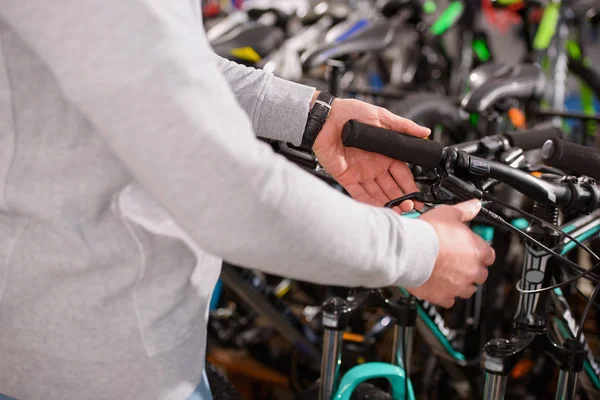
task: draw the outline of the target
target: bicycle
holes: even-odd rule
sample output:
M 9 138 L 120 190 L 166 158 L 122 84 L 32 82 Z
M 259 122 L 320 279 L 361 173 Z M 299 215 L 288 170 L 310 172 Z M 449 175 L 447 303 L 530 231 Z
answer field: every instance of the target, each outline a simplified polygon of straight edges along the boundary
M 412 90 L 428 88 L 438 92 L 453 93 L 461 90 L 466 76 L 477 63 L 491 60 L 491 53 L 486 34 L 474 26 L 475 12 L 470 4 L 465 5 L 459 1 L 453 1 L 436 17 L 431 17 L 437 8 L 435 3 L 430 1 L 408 1 L 388 0 L 381 2 L 380 11 L 381 17 L 361 18 L 345 30 L 337 32 L 335 39 L 308 50 L 302 56 L 304 69 L 307 73 L 317 68 L 328 67 L 326 82 L 328 90 L 335 94 L 347 93 L 352 96 L 370 96 L 374 98 L 393 99 L 401 98 Z M 468 43 L 468 47 L 462 46 L 457 52 L 459 57 L 456 63 L 446 50 L 441 38 L 454 27 L 458 27 L 460 43 Z M 385 52 L 389 55 L 390 62 L 386 62 Z
M 528 232 L 524 233 L 484 207 L 480 214 L 483 219 L 504 227 L 534 243 L 530 248 L 542 248 L 536 255 L 526 257 L 522 281 L 527 281 L 526 273 L 532 270 L 534 265 L 545 266 L 533 287 L 547 286 L 553 275 L 552 268 L 548 268 L 549 253 L 580 272 L 577 278 L 588 275 L 598 279 L 592 272 L 600 265 L 596 265 L 583 274 L 578 265 L 563 257 L 553 248 L 560 243 L 560 236 L 564 235 L 578 246 L 582 245 L 575 237 L 554 227 L 559 208 L 574 214 L 590 212 L 600 207 L 598 190 L 593 179 L 589 178 L 574 179 L 567 176 L 556 178 L 552 181 L 538 179 L 525 172 L 491 161 L 472 156 L 452 148 L 443 149 L 438 143 L 410 138 L 379 128 L 354 123 L 345 129 L 344 144 L 382 153 L 395 158 L 436 170 L 443 179 L 443 185 L 451 187 L 463 197 L 477 197 L 488 201 L 499 202 L 492 196 L 487 195 L 485 191 L 456 177 L 480 181 L 483 176 L 511 185 L 536 201 L 535 215 L 529 215 L 534 221 Z M 546 328 L 544 324 L 547 320 L 543 301 L 538 301 L 536 310 L 519 307 L 518 321 L 521 329 L 535 327 L 526 336 L 528 340 L 514 352 L 507 352 L 511 342 L 500 340 L 488 342 L 483 354 L 487 377 L 484 392 L 484 398 L 497 399 L 502 398 L 506 384 L 506 376 L 511 368 L 493 368 L 502 360 L 514 360 L 510 355 L 519 354 L 530 345 L 534 338 L 545 338 Z M 600 154 L 590 149 L 554 139 L 550 143 L 567 155 L 563 156 L 546 148 L 544 159 L 558 167 L 568 166 L 578 172 L 591 171 L 596 178 L 600 172 Z M 570 363 L 562 362 L 559 383 L 562 398 L 572 392 L 565 389 L 583 365 L 583 356 L 567 346 L 554 345 L 546 348 L 557 358 L 561 357 L 570 362 L 577 359 L 572 355 L 578 355 L 580 363 L 564 368 Z M 598 212 L 591 217 L 587 216 L 574 222 L 580 238 L 598 233 Z M 432 192 L 432 200 L 444 199 L 442 192 Z M 576 328 L 574 348 L 577 349 L 581 332 Z M 535 304 L 523 299 L 521 304 Z M 553 233 L 549 233 L 544 230 L 549 228 Z M 573 167 L 573 162 L 580 162 Z M 527 297 L 523 293 L 521 299 Z M 587 158 L 580 156 L 585 153 Z M 542 228 L 541 232 L 535 230 Z

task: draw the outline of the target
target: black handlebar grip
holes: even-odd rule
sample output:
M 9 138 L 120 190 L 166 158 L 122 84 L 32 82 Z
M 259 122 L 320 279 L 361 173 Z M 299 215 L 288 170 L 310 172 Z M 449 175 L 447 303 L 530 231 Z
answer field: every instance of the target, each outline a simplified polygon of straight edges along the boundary
M 591 177 L 600 181 L 600 150 L 593 148 L 584 146 L 569 142 L 556 138 L 552 138 L 545 143 L 542 149 L 542 157 L 545 164 L 567 171 L 571 171 L 576 174 Z
M 562 138 L 563 134 L 562 130 L 553 126 L 546 126 L 542 127 L 535 127 L 529 130 L 521 131 L 508 132 L 504 134 L 509 140 L 512 147 L 520 148 L 523 150 L 532 150 L 541 148 L 547 140 L 554 138 Z
M 428 169 L 436 168 L 441 161 L 443 150 L 443 146 L 439 143 L 431 140 L 421 139 L 390 130 L 358 122 L 354 120 L 350 120 L 345 125 L 342 132 L 342 141 L 345 146 L 359 148 L 368 151 L 385 155 L 391 158 Z

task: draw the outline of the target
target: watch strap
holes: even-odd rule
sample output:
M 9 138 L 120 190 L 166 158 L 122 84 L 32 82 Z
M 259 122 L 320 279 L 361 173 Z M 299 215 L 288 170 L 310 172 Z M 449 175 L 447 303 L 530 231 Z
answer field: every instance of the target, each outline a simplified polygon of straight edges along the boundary
M 315 101 L 312 108 L 309 113 L 302 141 L 303 146 L 311 148 L 331 111 L 332 104 L 335 98 L 336 97 L 327 92 L 321 92 Z

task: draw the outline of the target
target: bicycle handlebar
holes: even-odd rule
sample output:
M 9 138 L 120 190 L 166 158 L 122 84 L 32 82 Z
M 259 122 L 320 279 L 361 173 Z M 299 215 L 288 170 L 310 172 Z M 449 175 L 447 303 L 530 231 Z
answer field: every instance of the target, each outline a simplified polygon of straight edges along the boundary
M 589 176 L 600 181 L 600 150 L 561 140 L 557 138 L 549 139 L 543 146 L 542 151 L 542 158 L 545 164 L 567 171 L 571 171 L 579 175 L 584 175 Z
M 552 182 L 534 177 L 528 173 L 511 167 L 501 163 L 488 160 L 471 155 L 467 152 L 460 150 L 460 146 L 444 148 L 439 143 L 413 137 L 389 130 L 360 123 L 352 120 L 344 126 L 342 140 L 345 146 L 358 148 L 386 155 L 392 158 L 429 169 L 442 168 L 459 176 L 476 177 L 487 177 L 503 182 L 536 201 L 576 212 L 589 212 L 599 206 L 598 190 L 594 184 L 588 181 L 579 182 L 570 177 L 559 182 Z M 544 128 L 535 134 L 538 141 L 546 135 L 557 135 L 556 129 Z M 515 140 L 517 133 L 512 136 L 513 143 L 533 144 L 535 140 Z M 572 161 L 575 154 L 568 153 L 567 159 Z M 600 162 L 595 166 L 598 170 Z M 537 145 L 541 147 L 543 142 Z
M 347 147 L 353 147 L 385 155 L 391 158 L 420 166 L 424 168 L 434 168 L 440 163 L 443 151 L 443 146 L 439 143 L 414 137 L 386 129 L 358 122 L 353 119 L 347 122 L 342 131 L 342 142 Z
M 509 148 L 519 148 L 525 151 L 539 149 L 548 140 L 555 137 L 562 138 L 562 130 L 556 127 L 543 124 L 532 128 L 528 130 L 508 132 L 485 137 L 478 140 L 467 142 L 451 146 L 470 154 L 477 154 L 479 153 L 486 154 L 509 150 Z
M 512 147 L 517 147 L 526 150 L 538 149 L 548 140 L 552 138 L 562 138 L 563 134 L 562 130 L 554 126 L 546 126 L 539 126 L 528 130 L 508 132 L 504 134 L 508 139 Z
M 353 147 L 385 155 L 389 157 L 426 168 L 434 168 L 439 165 L 444 150 L 440 143 L 414 137 L 386 129 L 350 120 L 345 125 L 342 132 L 342 142 L 347 147 Z M 454 147 L 469 154 L 474 154 L 486 149 L 508 150 L 508 147 L 518 147 L 524 150 L 531 150 L 539 148 L 549 139 L 562 136 L 562 131 L 555 127 L 539 126 L 525 131 L 510 132 L 486 137 L 482 139 L 453 146 Z

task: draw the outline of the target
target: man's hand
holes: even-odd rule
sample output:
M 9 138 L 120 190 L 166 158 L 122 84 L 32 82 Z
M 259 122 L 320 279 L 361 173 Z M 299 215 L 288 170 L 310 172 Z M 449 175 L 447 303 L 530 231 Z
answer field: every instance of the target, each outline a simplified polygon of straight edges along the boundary
M 397 116 L 385 109 L 352 99 L 337 99 L 333 101 L 331 113 L 315 141 L 313 150 L 320 163 L 330 175 L 346 189 L 353 198 L 364 203 L 380 206 L 407 193 L 413 192 L 418 190 L 411 172 L 405 163 L 397 161 L 382 155 L 354 148 L 348 148 L 343 145 L 341 139 L 342 127 L 351 119 L 418 137 L 427 137 L 431 131 L 427 128 L 422 127 L 411 121 Z M 400 206 L 403 212 L 411 210 L 414 206 L 413 201 L 406 201 Z
M 487 267 L 494 263 L 495 257 L 494 251 L 483 239 L 472 232 L 465 224 L 477 215 L 481 207 L 481 203 L 477 199 L 451 206 L 441 206 L 423 214 L 420 218 L 433 226 L 439 239 L 439 253 L 431 277 L 421 287 L 408 290 L 415 296 L 441 306 L 449 308 L 454 304 L 456 297 L 469 298 L 476 292 L 476 284 L 484 283 L 488 275 Z

